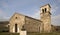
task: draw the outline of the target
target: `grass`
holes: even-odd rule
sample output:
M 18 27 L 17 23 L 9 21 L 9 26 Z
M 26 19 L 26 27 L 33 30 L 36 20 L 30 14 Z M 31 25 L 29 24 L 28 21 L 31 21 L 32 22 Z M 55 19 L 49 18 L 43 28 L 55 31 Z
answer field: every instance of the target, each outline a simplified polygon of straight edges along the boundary
M 60 33 L 56 32 L 51 32 L 53 33 L 28 33 L 28 35 L 60 35 Z
M 2 33 L 1 31 L 0 35 L 20 35 L 17 33 L 12 33 L 4 32 Z
M 29 35 L 60 35 L 60 33 L 56 32 L 48 33 L 40 33 L 30 32 L 26 34 Z M 6 33 L 0 33 L 0 35 L 20 35 L 17 33 L 10 33 L 4 32 Z

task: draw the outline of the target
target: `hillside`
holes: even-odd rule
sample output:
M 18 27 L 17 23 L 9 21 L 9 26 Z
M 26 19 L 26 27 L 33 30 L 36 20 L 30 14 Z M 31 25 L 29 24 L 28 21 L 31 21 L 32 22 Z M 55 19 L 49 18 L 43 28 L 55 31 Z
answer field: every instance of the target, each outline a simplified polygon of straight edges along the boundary
M 9 27 L 8 29 L 8 23 L 10 22 L 6 21 L 0 21 L 0 32 L 3 32 L 8 31 Z

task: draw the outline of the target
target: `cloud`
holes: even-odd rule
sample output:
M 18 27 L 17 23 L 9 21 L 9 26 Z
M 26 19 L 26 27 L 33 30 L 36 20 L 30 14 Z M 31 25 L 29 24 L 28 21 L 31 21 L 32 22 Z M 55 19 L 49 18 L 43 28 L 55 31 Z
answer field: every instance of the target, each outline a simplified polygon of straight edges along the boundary
M 60 24 L 60 14 L 57 13 L 59 8 L 55 3 L 53 6 L 52 4 L 51 10 L 52 16 L 51 14 L 52 19 L 51 17 L 51 23 L 54 25 L 59 26 Z
M 6 16 L 6 14 L 1 8 L 0 11 L 0 16 Z
M 7 19 L 4 17 L 0 16 L 0 21 L 9 21 L 9 19 Z
M 1 8 L 0 11 L 0 17 L 3 13 L 3 10 Z
M 60 14 L 56 16 L 53 16 L 52 19 L 52 24 L 58 26 L 56 25 L 60 26 Z
M 60 0 L 57 0 L 58 3 L 60 3 Z
M 1 1 L 1 3 L 0 4 L 5 7 L 8 7 L 8 3 L 5 1 Z
M 51 10 L 52 16 L 56 16 L 54 15 L 58 13 L 55 12 L 59 9 L 59 7 L 55 5 L 51 5 Z
M 5 21 L 9 19 L 9 17 L 6 17 L 6 13 L 1 9 L 0 10 L 0 21 Z
M 36 11 L 36 13 L 35 11 L 33 15 L 30 16 L 37 19 L 41 18 L 40 17 L 40 11 Z

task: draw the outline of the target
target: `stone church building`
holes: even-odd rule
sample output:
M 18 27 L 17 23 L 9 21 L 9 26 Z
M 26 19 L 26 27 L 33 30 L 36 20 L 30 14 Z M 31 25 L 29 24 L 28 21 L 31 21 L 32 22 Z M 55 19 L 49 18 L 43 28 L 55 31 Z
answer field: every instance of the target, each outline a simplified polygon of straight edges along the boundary
M 22 30 L 26 30 L 28 32 L 51 32 L 51 15 L 50 10 L 51 12 L 51 6 L 48 4 L 45 5 L 40 7 L 40 13 L 41 19 L 38 19 L 40 20 L 27 16 L 17 13 L 16 13 L 11 17 L 9 21 L 10 27 L 9 31 L 13 33 L 18 33 Z

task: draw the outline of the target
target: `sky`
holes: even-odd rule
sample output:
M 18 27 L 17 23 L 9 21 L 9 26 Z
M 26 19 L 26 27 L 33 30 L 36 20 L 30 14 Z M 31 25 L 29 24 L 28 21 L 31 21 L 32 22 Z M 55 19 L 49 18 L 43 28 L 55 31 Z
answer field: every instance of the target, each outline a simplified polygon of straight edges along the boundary
M 4 20 L 2 21 L 7 20 L 9 20 L 11 17 L 15 12 L 19 13 L 32 17 L 36 19 L 40 19 L 40 7 L 46 4 L 50 4 L 51 8 L 51 14 L 52 12 L 51 19 L 51 24 L 55 25 L 57 25 L 55 26 L 60 25 L 60 0 L 0 0 L 0 21 Z

